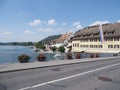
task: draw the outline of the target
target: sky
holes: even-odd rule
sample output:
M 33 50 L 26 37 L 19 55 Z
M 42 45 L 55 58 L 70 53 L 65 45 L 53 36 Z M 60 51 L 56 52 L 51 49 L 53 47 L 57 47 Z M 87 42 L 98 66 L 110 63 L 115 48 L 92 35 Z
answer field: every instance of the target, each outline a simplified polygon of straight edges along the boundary
M 61 34 L 68 32 L 75 32 L 85 27 L 94 25 L 102 23 L 102 24 L 107 23 L 115 23 L 120 22 L 120 0 L 0 0 L 0 42 L 22 42 L 29 41 L 36 42 L 41 40 L 47 37 L 47 36 Z

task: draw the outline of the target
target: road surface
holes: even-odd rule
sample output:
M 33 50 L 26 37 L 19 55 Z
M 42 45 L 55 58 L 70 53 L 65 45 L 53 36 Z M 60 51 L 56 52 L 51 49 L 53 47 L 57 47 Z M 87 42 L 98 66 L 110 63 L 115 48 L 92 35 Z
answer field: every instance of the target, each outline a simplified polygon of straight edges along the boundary
M 33 69 L 29 70 L 12 72 L 6 73 L 0 73 L 0 90 L 120 90 L 120 59 L 116 59 L 112 60 L 98 61 L 93 62 L 89 62 L 76 64 L 60 66 L 50 67 L 37 69 Z

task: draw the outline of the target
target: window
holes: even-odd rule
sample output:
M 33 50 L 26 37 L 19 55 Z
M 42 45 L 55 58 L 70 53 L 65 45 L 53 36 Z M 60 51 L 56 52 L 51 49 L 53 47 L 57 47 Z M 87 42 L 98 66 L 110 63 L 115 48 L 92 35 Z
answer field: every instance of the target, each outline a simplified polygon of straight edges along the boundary
M 93 45 L 90 45 L 90 48 L 93 48 Z
M 104 36 L 106 33 L 107 32 L 104 32 Z
M 75 42 L 75 48 L 77 46 Z
M 110 41 L 113 41 L 113 37 L 110 37 Z
M 100 48 L 103 48 L 103 46 L 101 45 L 97 46 Z
M 109 31 L 108 33 L 107 31 L 107 35 L 113 35 L 115 31 Z
M 85 47 L 85 45 L 82 46 Z
M 97 38 L 94 38 L 94 41 L 97 41 Z
M 113 35 L 113 32 L 108 32 L 107 35 Z
M 119 41 L 119 37 L 114 37 L 114 41 Z
M 116 49 L 119 49 L 119 45 L 114 45 L 115 50 Z
M 93 40 L 93 38 L 90 38 L 91 43 Z
M 74 44 L 73 42 L 73 46 L 74 48 Z
M 86 48 L 88 48 L 88 45 L 85 45 Z
M 79 46 L 82 47 L 82 45 Z
M 99 35 L 99 32 L 93 34 L 94 36 Z
M 108 48 L 113 48 L 113 45 L 108 45 Z
M 105 37 L 105 41 L 113 41 L 113 37 Z
M 95 48 L 97 48 L 97 45 L 95 45 Z
M 107 41 L 107 37 L 106 36 L 104 40 Z

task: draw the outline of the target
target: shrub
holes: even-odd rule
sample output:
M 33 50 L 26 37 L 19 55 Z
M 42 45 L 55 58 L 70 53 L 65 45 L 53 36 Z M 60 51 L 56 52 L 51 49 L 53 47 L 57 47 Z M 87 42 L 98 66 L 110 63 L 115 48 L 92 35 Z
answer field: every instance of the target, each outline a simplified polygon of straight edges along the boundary
M 47 48 L 44 46 L 45 45 L 39 42 L 37 42 L 33 45 L 37 48 L 41 48 L 39 49 L 45 50 Z
M 80 59 L 81 57 L 80 53 L 77 53 L 75 56 L 76 59 Z
M 99 56 L 98 52 L 96 55 L 97 59 Z
M 18 57 L 19 62 L 24 63 L 29 61 L 30 57 L 28 55 L 24 54 L 23 54 L 19 56 Z
M 94 54 L 92 54 L 91 53 L 90 58 L 94 58 Z
M 71 53 L 67 53 L 66 56 L 67 59 L 72 59 L 72 54 Z
M 60 46 L 58 49 L 59 52 L 64 53 L 65 51 L 65 50 L 64 46 Z
M 46 56 L 42 53 L 38 55 L 37 58 L 38 61 L 45 61 L 46 60 Z
M 54 46 L 50 48 L 52 49 L 51 50 L 54 52 L 58 49 L 56 48 L 58 47 Z

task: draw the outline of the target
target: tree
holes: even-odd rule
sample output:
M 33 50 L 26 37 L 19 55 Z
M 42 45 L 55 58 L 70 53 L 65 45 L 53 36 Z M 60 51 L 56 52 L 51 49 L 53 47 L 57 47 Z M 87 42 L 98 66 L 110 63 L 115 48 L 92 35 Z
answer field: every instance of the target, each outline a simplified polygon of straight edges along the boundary
M 44 46 L 45 45 L 39 42 L 37 42 L 33 45 L 37 48 L 39 48 L 45 50 L 46 47 Z
M 54 46 L 50 48 L 52 49 L 51 50 L 54 52 L 58 49 L 56 48 L 58 47 Z
M 44 45 L 40 45 L 40 49 L 45 50 L 46 48 Z
M 64 53 L 65 51 L 65 50 L 64 46 L 60 46 L 58 49 L 59 52 Z
M 37 48 L 41 47 L 40 46 L 40 43 L 38 42 L 37 42 L 33 45 Z

